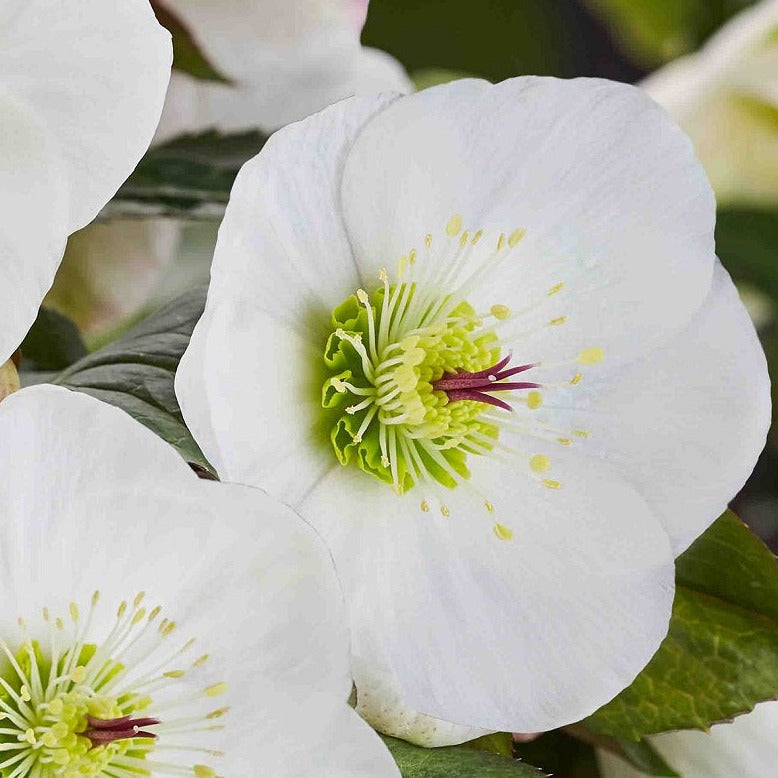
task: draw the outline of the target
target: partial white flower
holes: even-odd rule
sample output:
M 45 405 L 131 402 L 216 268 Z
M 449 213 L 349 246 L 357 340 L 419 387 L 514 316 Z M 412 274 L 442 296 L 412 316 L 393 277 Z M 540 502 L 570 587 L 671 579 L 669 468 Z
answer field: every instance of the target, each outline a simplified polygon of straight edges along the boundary
M 68 235 L 90 222 L 130 173 L 150 143 L 158 121 L 170 73 L 172 50 L 168 34 L 158 25 L 147 0 L 80 0 L 76 3 L 57 0 L 6 0 L 0 8 L 0 125 L 4 137 L 0 150 L 0 206 L 4 215 L 0 229 L 0 364 L 15 351 L 35 318 L 39 306 L 54 277 Z
M 467 79 L 403 98 L 388 96 L 347 101 L 277 133 L 238 178 L 219 237 L 207 307 L 179 369 L 176 386 L 187 422 L 210 460 L 225 480 L 262 486 L 298 508 L 329 542 L 348 597 L 357 690 L 396 689 L 408 708 L 448 721 L 486 730 L 541 732 L 584 717 L 631 682 L 666 634 L 673 594 L 673 558 L 716 517 L 751 471 L 770 423 L 765 358 L 729 277 L 714 257 L 714 197 L 687 138 L 641 90 L 604 81 L 520 78 L 493 85 Z
M 778 203 L 778 0 L 764 0 L 732 19 L 698 52 L 670 63 L 646 79 L 642 85 L 648 93 L 669 111 L 691 137 L 710 178 L 720 204 L 732 201 Z
M 367 14 L 367 2 L 350 0 L 159 0 L 156 5 L 173 13 L 186 27 L 210 63 L 232 83 L 226 84 L 201 80 L 175 71 L 157 138 L 161 141 L 183 133 L 214 129 L 229 132 L 258 128 L 272 130 L 308 115 L 332 103 L 349 96 L 390 90 L 411 91 L 412 86 L 402 66 L 386 53 L 360 46 L 359 36 Z
M 399 778 L 399 772 L 384 745 L 347 703 L 352 688 L 348 660 L 348 636 L 341 591 L 324 544 L 296 515 L 256 489 L 201 482 L 169 446 L 122 412 L 92 398 L 53 386 L 21 390 L 0 405 L 3 524 L 0 528 L 1 586 L 4 605 L 0 622 L 2 738 L 0 769 L 7 778 L 106 776 L 231 776 Z
M 730 723 L 724 723 L 713 726 L 710 733 L 695 731 L 681 731 L 662 734 L 650 738 L 651 743 L 677 772 L 685 778 L 764 778 L 774 774 L 778 750 L 776 735 L 778 731 L 778 702 L 765 702 L 760 704 L 750 713 L 737 717 Z M 619 758 L 607 752 L 598 751 L 598 760 L 603 778 L 645 778 L 645 774 L 636 770 Z

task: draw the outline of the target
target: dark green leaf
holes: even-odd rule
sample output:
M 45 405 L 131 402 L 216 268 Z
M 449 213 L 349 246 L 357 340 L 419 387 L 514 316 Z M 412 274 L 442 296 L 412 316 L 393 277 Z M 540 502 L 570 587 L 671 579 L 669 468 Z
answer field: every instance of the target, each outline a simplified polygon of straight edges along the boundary
M 468 742 L 463 745 L 477 750 L 484 751 L 510 757 L 513 755 L 513 739 L 510 733 L 497 732 L 489 735 L 486 735 Z
M 533 741 L 516 743 L 514 747 L 515 753 L 527 762 L 538 766 L 541 770 L 558 778 L 600 778 L 600 773 L 594 748 L 591 743 L 582 741 L 573 737 L 565 731 L 557 730 L 543 734 Z
M 122 409 L 174 446 L 185 460 L 213 474 L 213 469 L 207 461 L 186 427 L 174 391 L 174 376 L 180 359 L 188 344 L 192 331 L 204 308 L 206 289 L 201 288 L 187 293 L 137 326 L 121 339 L 85 357 L 57 376 L 52 382 L 86 393 Z
M 224 136 L 213 130 L 202 134 L 180 137 L 150 150 L 132 175 L 101 214 L 103 218 L 122 216 L 176 216 L 190 218 L 196 217 L 218 219 L 222 216 L 236 176 L 241 166 L 260 151 L 267 139 L 266 134 L 256 131 Z
M 752 282 L 778 303 L 778 211 L 747 208 L 721 208 L 717 215 L 716 238 L 717 253 L 727 268 L 737 280 Z
M 652 660 L 631 686 L 583 723 L 594 732 L 632 740 L 655 733 L 676 729 L 706 729 L 712 724 L 751 710 L 758 701 L 778 697 L 778 568 L 775 557 L 729 510 L 677 560 L 677 590 L 669 634 Z
M 87 354 L 87 349 L 75 324 L 67 317 L 52 309 L 42 307 L 39 311 L 38 315 L 21 346 L 22 360 L 21 369 L 27 371 L 58 371 L 66 368 Z
M 198 79 L 223 83 L 229 83 L 228 79 L 222 74 L 209 62 L 189 30 L 179 17 L 169 10 L 162 0 L 152 0 L 151 4 L 160 23 L 171 33 L 173 45 L 173 68 L 186 73 Z
M 540 778 L 545 774 L 537 768 L 515 759 L 462 746 L 428 749 L 412 745 L 404 741 L 388 737 L 382 737 L 397 763 L 404 778 Z

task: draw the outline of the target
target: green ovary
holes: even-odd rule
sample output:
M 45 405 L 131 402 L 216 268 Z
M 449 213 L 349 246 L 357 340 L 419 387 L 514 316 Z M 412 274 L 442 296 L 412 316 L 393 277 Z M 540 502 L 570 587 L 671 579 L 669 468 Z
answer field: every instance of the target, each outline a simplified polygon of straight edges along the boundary
M 325 347 L 324 360 L 329 376 L 322 387 L 322 407 L 328 411 L 332 419 L 330 440 L 341 465 L 356 464 L 360 469 L 393 486 L 398 493 L 406 492 L 421 480 L 431 480 L 451 489 L 468 476 L 467 455 L 488 453 L 499 432 L 496 426 L 480 418 L 486 406 L 470 399 L 451 401 L 446 393 L 433 385 L 446 374 L 486 371 L 500 359 L 495 335 L 480 332 L 482 324 L 468 302 L 423 295 L 414 283 L 389 287 L 386 283 L 368 295 L 361 290 L 344 301 L 332 312 L 332 331 Z
M 67 778 L 83 778 L 103 775 L 105 769 L 118 757 L 126 755 L 144 759 L 148 749 L 139 748 L 140 740 L 121 740 L 95 746 L 85 734 L 89 728 L 88 716 L 100 719 L 114 719 L 141 708 L 143 703 L 118 705 L 121 701 L 100 691 L 123 669 L 121 665 L 107 661 L 93 683 L 84 683 L 84 666 L 95 653 L 95 646 L 83 644 L 76 663 L 67 652 L 52 668 L 51 658 L 43 656 L 37 642 L 22 646 L 15 656 L 18 666 L 31 681 L 30 688 L 21 683 L 17 672 L 11 667 L 0 676 L 0 707 L 3 713 L 0 723 L 0 776 L 31 776 Z M 140 776 L 150 775 L 150 771 L 139 769 L 134 773 Z

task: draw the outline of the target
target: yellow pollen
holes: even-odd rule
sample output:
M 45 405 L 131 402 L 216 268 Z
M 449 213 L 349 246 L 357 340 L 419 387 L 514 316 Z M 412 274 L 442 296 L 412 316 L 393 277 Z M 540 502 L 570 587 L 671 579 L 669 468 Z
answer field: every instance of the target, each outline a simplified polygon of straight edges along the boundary
M 493 514 L 495 510 L 494 506 L 490 501 L 486 500 L 484 504 L 485 504 L 486 510 L 491 514 Z
M 217 778 L 217 773 L 210 767 L 206 765 L 202 765 L 198 764 L 193 767 L 193 771 L 195 778 Z
M 21 697 L 23 701 L 28 702 L 31 700 L 31 695 L 29 690 L 26 685 L 22 685 L 20 692 Z
M 427 249 L 430 249 L 432 244 L 432 235 L 428 233 L 425 237 L 425 245 Z
M 422 500 L 420 504 L 420 509 L 424 512 L 429 512 L 430 508 L 428 503 L 426 500 Z
M 415 265 L 417 258 L 417 251 L 414 247 L 409 253 L 409 261 L 411 265 Z
M 85 680 L 87 673 L 85 666 L 77 666 L 70 674 L 70 680 L 73 682 L 78 684 L 83 682 Z
M 166 671 L 163 675 L 164 677 L 172 679 L 179 679 L 185 676 L 185 671 L 181 670 L 173 670 L 171 671 Z
M 217 709 L 207 714 L 206 718 L 210 719 L 214 719 L 221 718 L 229 712 L 230 708 L 228 706 L 223 708 Z
M 504 525 L 500 523 L 495 523 L 493 527 L 494 534 L 501 540 L 511 540 L 513 537 L 513 531 Z
M 549 321 L 548 324 L 550 326 L 557 326 L 565 323 L 567 319 L 566 316 L 560 316 Z
M 166 623 L 163 622 L 164 626 L 160 626 L 160 632 L 164 635 L 162 636 L 167 636 L 171 634 L 175 630 L 176 626 L 176 622 L 170 621 Z
M 462 234 L 460 238 L 460 247 L 463 247 L 468 243 L 470 236 L 469 232 L 466 229 Z
M 379 273 L 379 279 L 382 283 L 386 283 L 388 280 L 388 272 L 386 268 L 382 268 Z
M 136 596 L 133 603 L 134 608 L 138 608 L 145 597 L 145 592 L 141 590 Z
M 568 438 L 558 438 L 556 441 L 562 445 L 567 446 L 571 445 L 572 441 Z
M 490 313 L 496 318 L 500 320 L 504 320 L 508 319 L 511 315 L 511 310 L 507 305 L 497 304 L 490 307 Z
M 192 665 L 194 667 L 199 667 L 206 663 L 211 655 L 207 654 L 204 654 L 197 659 Z
M 501 251 L 504 247 L 507 239 L 504 233 L 501 233 L 498 239 L 497 244 L 497 251 Z
M 602 361 L 605 355 L 603 349 L 596 347 L 583 350 L 578 356 L 578 362 L 583 365 L 594 365 Z
M 117 610 L 117 618 L 121 619 L 124 615 L 128 606 L 127 605 L 126 601 L 122 601 L 120 605 Z
M 579 384 L 583 377 L 581 373 L 577 373 L 570 381 L 570 385 L 575 385 Z
M 369 301 L 368 294 L 364 291 L 366 290 L 359 288 L 356 293 L 359 301 L 362 305 L 367 305 Z
M 529 461 L 531 470 L 536 473 L 540 473 L 545 472 L 551 468 L 551 460 L 547 455 L 537 454 L 532 456 Z
M 133 626 L 137 625 L 144 617 L 145 619 L 146 612 L 145 608 L 142 608 L 137 611 L 133 617 L 132 622 L 131 622 Z
M 381 463 L 382 467 L 387 468 L 390 466 L 390 461 L 388 457 L 384 455 L 382 455 L 381 459 Z
M 562 282 L 557 284 L 550 289 L 547 294 L 548 296 L 552 296 L 558 293 L 564 286 L 564 282 Z
M 445 517 L 449 517 L 450 516 L 450 512 L 448 507 L 444 505 L 442 505 L 440 509 L 441 514 Z
M 203 690 L 203 694 L 208 697 L 217 697 L 223 694 L 227 691 L 227 686 L 225 682 L 221 682 L 210 686 Z
M 55 622 L 56 628 L 59 632 L 60 631 L 64 630 L 64 624 L 61 618 L 58 617 Z
M 573 434 L 577 437 L 585 438 L 589 437 L 589 432 L 585 430 L 575 430 Z
M 541 393 L 536 390 L 532 390 L 534 391 L 530 391 L 527 397 L 527 405 L 530 410 L 535 410 L 542 406 L 543 400 Z
M 556 490 L 560 489 L 562 485 L 559 481 L 546 479 L 542 481 L 543 485 L 550 489 Z
M 70 615 L 74 622 L 78 621 L 79 617 L 79 609 L 76 603 L 71 602 L 69 607 Z
M 149 622 L 151 622 L 155 620 L 161 612 L 162 609 L 161 606 L 155 606 L 150 613 L 148 618 Z
M 508 245 L 512 248 L 516 246 L 524 237 L 526 233 L 526 230 L 522 228 L 513 231 L 508 239 Z
M 474 235 L 471 242 L 474 245 L 478 243 L 483 235 L 483 230 L 479 229 Z
M 457 213 L 456 215 L 452 216 L 447 224 L 446 229 L 447 234 L 452 237 L 457 235 L 460 231 L 462 227 L 463 221 L 463 217 Z

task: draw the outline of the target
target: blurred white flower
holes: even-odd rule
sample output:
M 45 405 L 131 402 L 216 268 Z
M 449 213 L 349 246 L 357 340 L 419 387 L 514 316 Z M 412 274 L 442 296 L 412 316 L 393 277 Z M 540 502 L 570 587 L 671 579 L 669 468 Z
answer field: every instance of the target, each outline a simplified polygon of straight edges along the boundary
M 778 758 L 778 702 L 762 702 L 750 713 L 735 718 L 733 722 L 714 725 L 709 733 L 694 731 L 683 731 L 661 734 L 648 739 L 669 764 L 684 778 L 765 778 L 774 775 Z M 607 752 L 598 751 L 598 760 L 603 778 L 645 778 L 645 774 L 636 770 L 619 758 Z
M 718 31 L 699 52 L 676 60 L 649 76 L 642 85 L 650 95 L 668 110 L 690 136 L 710 178 L 720 204 L 732 202 L 778 204 L 778 0 L 765 0 L 735 17 Z
M 353 633 L 354 675 L 364 706 L 405 734 L 412 711 L 482 729 L 536 733 L 578 720 L 617 694 L 642 669 L 666 633 L 673 593 L 673 558 L 715 519 L 752 470 L 769 425 L 769 393 L 764 354 L 728 275 L 714 257 L 714 198 L 688 139 L 639 89 L 603 81 L 522 78 L 498 84 L 464 80 L 398 99 L 390 96 L 345 101 L 277 133 L 237 179 L 219 237 L 206 309 L 180 366 L 175 385 L 188 426 L 223 479 L 262 487 L 298 508 L 329 542 L 346 591 Z M 443 738 L 465 736 L 440 727 Z
M 0 205 L 4 214 L 0 228 L 0 365 L 17 349 L 34 319 L 61 259 L 67 236 L 90 222 L 133 169 L 148 146 L 158 122 L 169 77 L 172 53 L 169 35 L 158 24 L 147 0 L 82 0 L 77 5 L 59 0 L 5 0 L 0 7 L 0 124 L 3 139 L 0 149 Z
M 0 498 L 4 519 L 0 528 L 0 589 L 5 604 L 0 617 L 0 676 L 3 729 L 0 770 L 8 778 L 107 776 L 126 778 L 149 776 L 316 778 L 399 778 L 399 771 L 384 745 L 347 703 L 352 687 L 348 658 L 348 632 L 340 588 L 324 543 L 299 517 L 258 490 L 200 481 L 172 448 L 120 410 L 85 395 L 52 386 L 36 386 L 17 393 L 0 405 Z
M 230 80 L 229 84 L 201 80 L 174 70 L 156 142 L 166 141 L 177 135 L 215 129 L 227 132 L 255 129 L 271 131 L 348 96 L 383 91 L 411 91 L 412 85 L 400 64 L 384 52 L 360 46 L 359 37 L 367 15 L 368 0 L 162 0 L 154 5 L 173 14 L 182 22 L 213 66 Z M 61 274 L 46 302 L 74 319 L 86 334 L 95 334 L 120 323 L 147 302 L 153 302 L 149 295 L 166 275 L 187 279 L 193 284 L 207 281 L 207 272 L 184 250 L 177 223 L 126 219 L 89 227 L 69 243 Z M 197 231 L 212 255 L 218 225 L 214 224 L 208 236 L 206 229 Z M 195 267 L 169 270 L 172 263 Z

